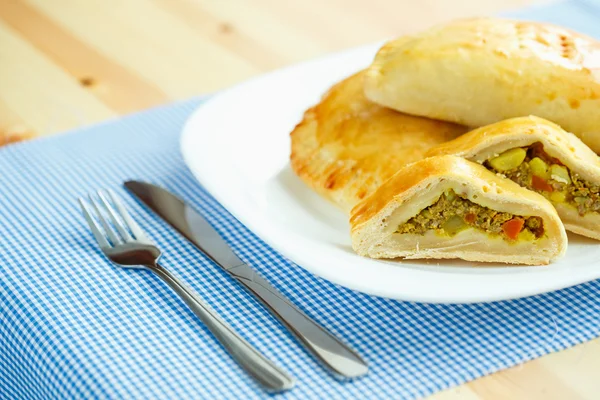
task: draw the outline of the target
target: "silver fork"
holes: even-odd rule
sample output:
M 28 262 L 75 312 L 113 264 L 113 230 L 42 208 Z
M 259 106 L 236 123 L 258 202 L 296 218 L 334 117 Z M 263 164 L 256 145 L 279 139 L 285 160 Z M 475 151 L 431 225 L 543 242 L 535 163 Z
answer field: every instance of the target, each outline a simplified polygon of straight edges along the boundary
M 292 388 L 296 381 L 268 359 L 239 335 L 228 325 L 190 288 L 179 279 L 158 263 L 161 253 L 160 249 L 151 241 L 129 214 L 116 194 L 109 190 L 98 190 L 97 194 L 101 204 L 90 194 L 89 199 L 93 206 L 93 210 L 83 198 L 78 198 L 85 218 L 103 253 L 112 261 L 118 265 L 127 268 L 141 268 L 152 272 L 159 277 L 173 289 L 208 328 L 217 339 L 242 368 L 259 383 L 269 391 L 280 391 Z M 109 216 L 111 223 L 106 219 L 105 214 Z M 101 223 L 102 229 L 97 221 Z

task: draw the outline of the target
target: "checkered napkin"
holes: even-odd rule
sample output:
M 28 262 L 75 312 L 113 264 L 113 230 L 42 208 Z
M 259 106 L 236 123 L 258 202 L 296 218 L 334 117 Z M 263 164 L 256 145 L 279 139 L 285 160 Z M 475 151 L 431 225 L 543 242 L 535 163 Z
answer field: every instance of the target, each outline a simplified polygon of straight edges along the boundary
M 58 137 L 9 146 L 0 150 L 0 398 L 126 398 L 166 399 L 187 398 L 259 398 L 268 396 L 242 371 L 173 292 L 149 272 L 119 269 L 101 255 L 82 217 L 75 198 L 100 187 L 113 188 L 123 196 L 132 214 L 165 252 L 164 264 L 191 285 L 223 318 L 266 355 L 299 379 L 296 387 L 278 398 L 316 399 L 327 398 L 413 398 L 425 395 L 575 344 L 600 335 L 600 283 L 596 281 L 559 291 L 520 300 L 468 305 L 435 305 L 396 301 L 361 294 L 320 279 L 276 253 L 223 209 L 195 180 L 185 166 L 177 147 L 182 124 L 201 100 L 192 101 L 153 110 Z M 343 384 L 332 379 L 254 299 L 176 233 L 144 209 L 122 190 L 121 182 L 134 177 L 166 186 L 203 212 L 244 261 L 253 266 L 303 310 L 358 350 L 370 364 L 369 376 Z M 575 2 L 538 9 L 534 16 L 587 30 L 600 29 L 591 4 Z

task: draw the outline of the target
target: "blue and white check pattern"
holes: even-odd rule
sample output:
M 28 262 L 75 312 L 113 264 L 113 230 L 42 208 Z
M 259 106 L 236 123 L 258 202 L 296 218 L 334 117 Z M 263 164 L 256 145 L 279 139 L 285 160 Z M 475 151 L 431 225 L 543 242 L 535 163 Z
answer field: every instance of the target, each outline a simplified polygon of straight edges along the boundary
M 118 269 L 101 255 L 80 213 L 76 198 L 99 187 L 108 187 L 120 191 L 132 213 L 165 253 L 165 265 L 193 286 L 244 337 L 299 379 L 296 389 L 277 397 L 304 399 L 337 398 L 418 398 L 600 335 L 600 282 L 596 281 L 552 293 L 513 301 L 467 305 L 431 305 L 389 300 L 354 292 L 320 279 L 283 258 L 245 228 L 209 196 L 186 169 L 177 147 L 181 126 L 200 101 L 193 101 L 156 109 L 66 135 L 10 146 L 0 150 L 0 399 L 98 398 L 153 399 L 202 398 L 262 398 L 268 396 L 243 373 L 175 294 L 148 272 Z M 205 214 L 236 252 L 311 316 L 349 343 L 363 355 L 371 367 L 368 377 L 343 384 L 331 379 L 297 344 L 285 330 L 239 286 L 157 218 L 138 205 L 121 187 L 122 181 L 132 178 L 152 181 L 182 196 Z M 534 17 L 563 24 L 600 36 L 599 9 L 591 2 L 570 2 L 537 9 Z

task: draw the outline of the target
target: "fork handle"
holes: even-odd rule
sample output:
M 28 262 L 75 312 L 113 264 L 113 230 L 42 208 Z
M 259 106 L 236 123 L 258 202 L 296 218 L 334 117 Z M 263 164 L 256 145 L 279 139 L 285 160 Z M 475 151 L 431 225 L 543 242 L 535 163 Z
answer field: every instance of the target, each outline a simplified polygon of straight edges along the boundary
M 217 339 L 227 350 L 237 363 L 252 377 L 267 390 L 274 391 L 280 391 L 292 388 L 295 383 L 295 379 L 291 377 L 283 370 L 277 366 L 239 335 L 208 306 L 195 292 L 161 265 L 157 263 L 146 266 L 157 275 L 172 288 L 207 327 Z

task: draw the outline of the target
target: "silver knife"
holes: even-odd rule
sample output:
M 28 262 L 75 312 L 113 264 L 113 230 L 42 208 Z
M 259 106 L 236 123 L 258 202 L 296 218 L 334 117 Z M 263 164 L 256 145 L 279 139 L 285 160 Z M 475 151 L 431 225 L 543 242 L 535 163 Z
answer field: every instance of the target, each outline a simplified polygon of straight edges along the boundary
M 123 185 L 140 200 L 173 227 L 246 288 L 282 322 L 318 360 L 338 378 L 354 378 L 364 375 L 368 372 L 368 365 L 359 355 L 331 333 L 301 311 L 252 268 L 242 261 L 204 217 L 178 197 L 164 189 L 148 183 L 137 181 L 127 181 Z

